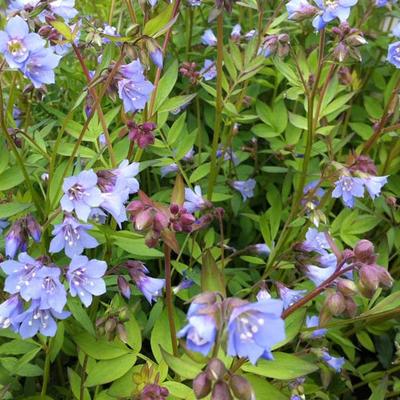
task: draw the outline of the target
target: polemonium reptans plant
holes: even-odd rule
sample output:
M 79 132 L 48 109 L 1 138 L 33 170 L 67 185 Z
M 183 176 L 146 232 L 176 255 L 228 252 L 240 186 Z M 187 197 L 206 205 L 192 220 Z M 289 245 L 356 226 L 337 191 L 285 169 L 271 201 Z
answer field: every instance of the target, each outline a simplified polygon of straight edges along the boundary
M 400 42 L 396 18 L 400 14 L 399 1 L 295 0 L 261 2 L 205 1 L 198 0 L 93 2 L 82 0 L 13 0 L 6 3 L 0 30 L 0 349 L 0 397 L 61 399 L 173 399 L 250 400 L 266 397 L 298 400 L 321 398 L 398 398 L 399 342 L 396 321 L 399 305 L 400 172 L 399 145 Z

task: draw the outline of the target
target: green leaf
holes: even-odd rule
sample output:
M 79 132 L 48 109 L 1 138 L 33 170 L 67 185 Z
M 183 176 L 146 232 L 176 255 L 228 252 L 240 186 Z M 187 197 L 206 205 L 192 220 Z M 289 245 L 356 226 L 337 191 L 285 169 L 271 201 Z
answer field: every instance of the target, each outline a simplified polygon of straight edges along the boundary
M 58 322 L 57 331 L 55 336 L 53 340 L 52 339 L 52 344 L 50 348 L 50 358 L 51 362 L 54 362 L 62 347 L 64 342 L 64 333 L 65 331 L 64 324 L 62 321 Z
M 202 164 L 195 169 L 191 175 L 189 180 L 190 180 L 191 183 L 196 182 L 208 175 L 210 172 L 210 164 L 209 162 L 207 163 Z
M 251 374 L 245 374 L 245 378 L 249 381 L 254 391 L 257 400 L 288 400 L 289 396 L 283 394 L 281 389 L 277 388 L 266 380 L 258 376 Z
M 140 327 L 132 313 L 129 314 L 129 320 L 123 324 L 126 330 L 127 336 L 127 341 L 128 345 L 132 348 L 135 354 L 139 353 L 141 349 L 142 345 L 142 340 Z
M 280 380 L 290 380 L 309 374 L 318 370 L 318 366 L 293 355 L 279 352 L 275 352 L 273 355 L 275 360 L 259 360 L 257 365 L 253 365 L 249 363 L 244 364 L 241 368 L 243 371 L 252 373 L 256 375 L 267 377 Z
M 127 347 L 121 343 L 108 341 L 102 338 L 97 339 L 90 335 L 85 333 L 72 337 L 81 350 L 89 356 L 97 360 L 108 360 L 117 358 L 128 354 L 132 354 L 132 351 Z
M 69 381 L 74 397 L 78 400 L 91 400 L 91 397 L 88 389 L 84 387 L 84 394 L 83 399 L 81 399 L 80 394 L 81 379 L 79 375 L 74 371 L 70 368 L 67 369 Z
M 126 354 L 126 355 L 116 358 L 110 360 L 100 361 L 93 366 L 88 374 L 85 384 L 86 387 L 90 387 L 104 384 L 112 382 L 121 377 L 129 371 L 135 363 L 137 358 L 135 354 Z
M 214 258 L 209 250 L 206 250 L 202 255 L 201 281 L 201 287 L 203 292 L 211 291 L 215 291 L 221 293 L 224 297 L 226 294 L 225 283 L 223 271 L 220 271 L 216 263 Z
M 202 369 L 201 365 L 195 363 L 188 358 L 185 360 L 181 358 L 176 357 L 166 351 L 160 345 L 160 348 L 163 358 L 169 367 L 173 370 L 179 375 L 187 379 L 193 379 L 200 373 Z
M 162 77 L 159 82 L 155 104 L 154 108 L 156 112 L 159 108 L 159 107 L 168 97 L 174 87 L 177 80 L 178 74 L 178 60 L 175 60 L 168 68 Z
M 400 291 L 396 291 L 385 298 L 374 307 L 371 309 L 361 314 L 359 317 L 364 317 L 382 313 L 387 312 L 393 310 L 398 307 L 400 307 Z
M 257 136 L 266 139 L 275 137 L 280 136 L 280 134 L 276 129 L 265 124 L 257 124 L 251 128 L 251 131 Z
M 79 300 L 76 298 L 69 297 L 68 300 L 68 307 L 71 312 L 73 316 L 77 321 L 87 332 L 93 336 L 95 336 L 95 332 L 93 326 L 93 325 L 86 311 L 82 306 Z
M 162 257 L 163 253 L 156 249 L 150 248 L 145 244 L 143 237 L 138 237 L 138 235 L 128 231 L 118 231 L 113 233 L 114 244 L 118 247 L 124 250 L 130 254 L 138 258 L 145 257 L 153 258 L 156 257 Z
M 20 167 L 16 166 L 15 166 L 6 170 L 2 173 L 0 175 L 0 191 L 5 191 L 13 188 L 17 186 L 23 182 L 24 181 L 24 177 Z
M 350 99 L 354 96 L 354 93 L 348 93 L 334 100 L 321 111 L 320 119 L 321 118 L 325 116 L 338 110 L 347 104 Z
M 197 93 L 192 93 L 194 94 L 176 96 L 166 100 L 163 103 L 158 110 L 158 112 L 168 112 L 177 110 L 184 105 L 188 104 L 188 103 L 196 97 Z
M 149 20 L 146 24 L 143 30 L 143 34 L 149 36 L 153 36 L 163 28 L 170 20 L 172 16 L 173 8 L 173 4 L 171 3 L 159 14 L 155 17 Z
M 63 22 L 58 20 L 50 22 L 50 24 L 60 33 L 61 33 L 68 42 L 72 42 L 74 39 L 74 35 L 69 26 Z
M 11 202 L 13 203 L 8 203 L 0 204 L 0 218 L 3 219 L 8 218 L 25 210 L 32 206 L 32 204 L 30 203 L 25 203 Z
M 171 395 L 175 398 L 187 400 L 195 400 L 196 398 L 191 387 L 187 386 L 182 383 L 170 381 L 165 381 L 167 382 L 163 382 L 161 386 L 167 388 L 170 394 Z
M 371 352 L 375 352 L 375 347 L 373 342 L 369 335 L 366 331 L 358 331 L 360 332 L 356 332 L 356 334 L 357 338 L 361 345 Z

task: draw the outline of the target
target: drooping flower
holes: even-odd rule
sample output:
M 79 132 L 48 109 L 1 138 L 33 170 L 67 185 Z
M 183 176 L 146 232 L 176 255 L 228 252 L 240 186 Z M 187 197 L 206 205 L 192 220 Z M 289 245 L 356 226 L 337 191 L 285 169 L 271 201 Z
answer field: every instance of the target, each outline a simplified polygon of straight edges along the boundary
M 86 222 L 90 214 L 91 208 L 100 206 L 103 200 L 101 196 L 101 192 L 97 185 L 97 175 L 91 170 L 83 171 L 76 176 L 69 177 L 64 179 L 63 188 L 65 194 L 64 195 L 61 200 L 61 208 L 65 211 L 70 212 L 75 211 L 78 218 Z
M 326 267 L 320 267 L 313 265 L 308 265 L 306 266 L 305 275 L 317 286 L 318 286 L 327 279 L 333 275 L 336 269 L 336 266 Z
M 236 41 L 240 39 L 241 35 L 241 26 L 240 24 L 236 24 L 232 29 L 230 36 L 232 40 Z
M 370 175 L 370 176 L 363 178 L 362 179 L 366 189 L 372 199 L 374 199 L 380 195 L 382 187 L 387 183 L 387 176 L 374 176 Z
M 157 67 L 158 68 L 163 68 L 163 60 L 164 58 L 162 50 L 159 47 L 155 46 L 149 53 L 150 57 L 152 61 Z
M 255 29 L 251 30 L 244 35 L 244 38 L 248 41 L 249 41 L 255 37 L 257 33 L 257 31 L 258 30 Z
M 260 289 L 256 296 L 257 301 L 261 301 L 271 299 L 271 296 L 267 289 L 263 288 L 264 289 Z
M 98 241 L 86 232 L 92 228 L 92 225 L 86 224 L 82 224 L 72 216 L 67 215 L 61 224 L 56 225 L 52 233 L 55 236 L 50 243 L 49 253 L 57 253 L 64 249 L 66 255 L 70 258 L 76 255 L 80 255 L 86 249 L 94 248 L 98 246 Z
M 257 244 L 249 246 L 249 250 L 260 256 L 265 256 L 265 257 L 269 255 L 271 251 L 269 247 L 264 243 L 260 243 L 258 244 Z
M 398 23 L 393 27 L 392 31 L 392 35 L 398 38 L 400 38 L 400 23 Z
M 345 359 L 342 357 L 334 357 L 330 355 L 327 351 L 323 351 L 322 355 L 322 359 L 326 364 L 332 368 L 337 372 L 340 372 L 345 362 Z
M 23 339 L 26 339 L 34 336 L 39 332 L 45 336 L 53 337 L 56 333 L 57 329 L 57 324 L 55 319 L 63 320 L 71 315 L 68 311 L 58 312 L 52 309 L 41 309 L 39 300 L 33 300 L 30 307 L 15 319 L 21 323 L 19 329 L 19 333 Z
M 319 14 L 314 18 L 313 23 L 314 28 L 319 31 L 325 27 L 328 23 L 337 18 L 342 22 L 346 21 L 350 14 L 351 7 L 357 4 L 357 0 L 314 0 L 315 3 L 320 10 Z
M 135 282 L 138 288 L 143 294 L 147 300 L 151 305 L 154 300 L 161 296 L 163 288 L 165 287 L 165 279 L 153 278 L 146 275 L 142 274 Z
M 397 68 L 400 68 L 400 41 L 399 41 L 389 45 L 388 50 L 387 61 L 392 64 Z
M 40 309 L 44 310 L 47 309 L 52 309 L 57 312 L 61 313 L 67 301 L 66 295 L 66 291 L 64 287 L 60 281 L 61 270 L 56 267 L 47 267 L 43 266 L 37 273 L 37 279 L 41 281 L 41 290 L 38 297 L 36 299 L 40 300 Z
M 277 343 L 285 339 L 285 325 L 281 316 L 283 308 L 283 301 L 275 299 L 269 299 L 254 303 L 246 303 L 234 308 L 231 314 L 228 325 L 228 355 L 249 358 L 250 362 L 255 364 L 260 357 L 268 359 L 273 359 L 271 348 Z
M 43 265 L 40 261 L 35 260 L 26 253 L 20 253 L 18 257 L 18 261 L 12 260 L 8 260 L 1 263 L 0 266 L 7 275 L 4 285 L 4 290 L 11 294 L 15 294 L 19 293 L 22 298 L 27 301 L 31 300 L 33 298 L 39 298 L 42 287 L 41 286 L 41 281 L 37 276 Z
M 188 4 L 193 7 L 197 7 L 201 5 L 202 0 L 187 0 Z
M 189 213 L 193 213 L 197 211 L 199 211 L 209 206 L 209 202 L 204 199 L 202 195 L 202 191 L 200 186 L 196 185 L 193 190 L 189 188 L 185 188 L 185 198 L 184 207 Z
M 204 67 L 200 70 L 200 74 L 203 76 L 204 80 L 208 81 L 213 79 L 216 77 L 217 73 L 215 64 L 212 60 L 206 59 L 204 63 Z
M 341 197 L 346 207 L 354 208 L 355 198 L 360 198 L 364 196 L 364 183 L 362 179 L 349 176 L 342 175 L 340 179 L 335 182 L 335 187 L 332 193 L 332 198 L 337 198 Z
M 212 306 L 207 303 L 199 302 L 195 299 L 190 306 L 187 314 L 188 324 L 177 333 L 178 338 L 186 337 L 186 345 L 189 350 L 201 353 L 206 356 L 210 353 L 216 339 L 217 329 Z
M 26 231 L 23 227 L 22 221 L 17 219 L 10 228 L 5 237 L 5 250 L 6 256 L 13 259 L 18 252 L 23 252 L 27 250 L 28 240 L 28 236 Z
M 217 158 L 221 158 L 222 156 L 224 157 L 224 161 L 232 161 L 232 162 L 235 166 L 239 164 L 240 162 L 239 158 L 237 156 L 232 149 L 233 148 L 225 148 L 219 147 L 216 154 Z
M 49 7 L 52 12 L 68 21 L 70 19 L 74 18 L 78 13 L 78 12 L 75 8 L 75 0 L 54 0 L 49 2 Z
M 87 307 L 92 303 L 92 296 L 98 296 L 106 292 L 106 288 L 104 280 L 102 278 L 106 271 L 107 267 L 106 262 L 94 259 L 90 260 L 85 256 L 74 256 L 71 261 L 67 273 L 67 277 L 70 288 L 70 294 L 74 297 L 78 295 L 83 304 Z
M 309 252 L 313 251 L 318 253 L 322 255 L 326 255 L 326 250 L 330 249 L 330 246 L 327 240 L 324 232 L 320 232 L 315 228 L 310 227 L 307 231 L 305 236 L 305 240 L 302 245 L 305 250 Z
M 121 66 L 120 72 L 124 78 L 118 81 L 118 91 L 120 99 L 123 101 L 124 107 L 126 112 L 135 112 L 144 108 L 149 99 L 154 87 L 152 83 L 146 79 L 143 72 L 144 70 L 139 60 L 134 60 L 129 64 Z
M 305 296 L 304 295 L 307 293 L 307 290 L 296 290 L 290 289 L 284 285 L 278 282 L 277 285 L 276 283 L 278 289 L 279 295 L 281 299 L 283 302 L 283 307 L 285 310 Z
M 17 331 L 19 326 L 19 322 L 17 322 L 15 318 L 23 312 L 23 307 L 21 299 L 18 295 L 13 295 L 6 300 L 0 304 L 0 328 L 5 329 L 11 327 L 15 331 Z
M 306 18 L 314 15 L 317 11 L 316 7 L 312 5 L 306 0 L 291 0 L 286 4 L 286 8 L 288 13 L 288 19 L 296 21 L 300 21 Z
M 202 36 L 201 39 L 202 44 L 209 46 L 216 46 L 217 44 L 217 39 L 215 35 L 211 29 L 207 29 Z
M 244 181 L 233 181 L 232 183 L 232 187 L 238 191 L 239 191 L 242 196 L 244 202 L 245 201 L 254 196 L 254 189 L 256 185 L 256 181 L 251 178 Z
M 0 51 L 4 56 L 7 62 L 11 68 L 22 68 L 25 64 L 33 51 L 44 48 L 45 42 L 37 33 L 30 33 L 28 24 L 19 16 L 16 16 L 9 19 L 6 26 L 5 31 L 0 31 Z
M 306 319 L 306 327 L 309 328 L 319 327 L 319 317 L 315 315 L 313 316 L 307 316 Z M 318 338 L 322 337 L 326 334 L 327 330 L 326 328 L 319 328 L 312 331 L 311 336 L 313 338 Z
M 175 163 L 171 163 L 171 164 L 161 167 L 160 171 L 161 173 L 161 177 L 164 177 L 170 173 L 174 173 L 178 171 L 179 169 L 178 165 Z

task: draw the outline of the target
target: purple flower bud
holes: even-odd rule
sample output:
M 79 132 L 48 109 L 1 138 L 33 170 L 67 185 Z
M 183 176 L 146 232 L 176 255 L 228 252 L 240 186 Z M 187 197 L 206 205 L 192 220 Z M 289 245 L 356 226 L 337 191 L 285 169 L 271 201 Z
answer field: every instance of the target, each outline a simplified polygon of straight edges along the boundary
M 212 358 L 209 362 L 206 370 L 207 376 L 209 380 L 214 381 L 223 380 L 223 379 L 227 372 L 227 370 L 223 362 L 216 358 Z
M 351 280 L 347 279 L 343 279 L 339 278 L 336 282 L 337 289 L 346 297 L 350 297 L 355 295 L 358 292 L 356 284 Z
M 163 67 L 163 54 L 160 48 L 158 47 L 157 47 L 152 51 L 150 53 L 150 57 L 153 62 L 157 67 L 158 68 L 162 69 Z
M 363 263 L 370 264 L 375 263 L 376 259 L 375 251 L 373 243 L 368 240 L 363 239 L 358 242 L 354 248 L 354 255 L 357 260 Z
M 27 250 L 27 244 L 28 238 L 25 230 L 22 225 L 24 220 L 17 220 L 11 227 L 5 237 L 5 250 L 6 256 L 10 258 L 14 258 L 17 253 L 18 252 Z
M 372 265 L 364 265 L 360 268 L 359 272 L 360 282 L 364 288 L 365 288 L 369 291 L 374 292 L 378 289 L 380 281 L 377 269 Z
M 230 392 L 229 386 L 225 382 L 221 381 L 220 381 L 214 385 L 211 396 L 211 400 L 233 400 L 233 398 Z
M 230 381 L 230 387 L 235 397 L 239 400 L 254 400 L 256 399 L 251 385 L 247 379 L 242 376 L 237 375 L 233 375 Z
M 159 386 L 158 384 L 147 384 L 139 396 L 138 400 L 166 400 L 169 394 L 169 392 L 167 388 Z
M 192 387 L 195 395 L 196 399 L 201 399 L 206 397 L 211 391 L 211 381 L 207 378 L 207 373 L 203 372 L 202 371 L 193 381 Z
M 345 299 L 342 293 L 338 292 L 333 292 L 327 296 L 326 303 L 326 305 L 330 312 L 333 316 L 338 316 L 342 314 L 345 310 L 346 308 Z
M 300 21 L 316 14 L 317 8 L 313 6 L 306 0 L 290 0 L 286 5 L 288 13 L 288 19 L 296 21 Z
M 126 279 L 122 276 L 120 275 L 117 280 L 118 286 L 120 292 L 125 298 L 129 300 L 131 295 L 131 291 L 130 286 Z

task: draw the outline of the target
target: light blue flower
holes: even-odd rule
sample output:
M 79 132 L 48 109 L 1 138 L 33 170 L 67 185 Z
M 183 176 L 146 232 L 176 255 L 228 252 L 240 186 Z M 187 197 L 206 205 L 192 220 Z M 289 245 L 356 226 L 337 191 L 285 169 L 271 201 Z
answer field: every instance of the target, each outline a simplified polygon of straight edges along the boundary
M 178 165 L 175 163 L 171 163 L 171 164 L 161 167 L 160 171 L 161 173 L 161 177 L 164 177 L 170 173 L 176 173 L 179 169 Z
M 207 207 L 207 201 L 203 198 L 202 193 L 201 187 L 198 185 L 196 185 L 193 190 L 189 188 L 185 188 L 185 201 L 183 206 L 189 213 L 193 213 L 197 211 L 199 211 Z
M 149 54 L 152 61 L 157 67 L 158 68 L 163 68 L 163 59 L 164 59 L 162 51 L 159 47 L 155 47 L 154 50 L 150 51 L 150 53 Z
M 98 296 L 106 292 L 106 288 L 104 280 L 102 278 L 106 271 L 107 267 L 106 262 L 97 260 L 96 259 L 90 260 L 85 256 L 74 256 L 71 261 L 67 273 L 67 278 L 69 283 L 71 296 L 74 297 L 78 295 L 83 304 L 87 307 L 92 303 L 93 295 Z
M 25 64 L 33 51 L 36 51 L 43 48 L 46 42 L 36 33 L 30 33 L 28 24 L 19 16 L 14 17 L 9 19 L 6 26 L 5 31 L 0 31 L 0 51 L 4 56 L 7 62 L 11 68 L 22 68 Z
M 392 30 L 393 37 L 394 36 L 398 38 L 400 38 L 400 23 L 397 23 Z
M 236 40 L 240 39 L 241 35 L 241 29 L 242 29 L 240 24 L 237 24 L 233 26 L 230 36 L 232 40 Z
M 288 13 L 288 19 L 296 21 L 299 21 L 311 16 L 315 15 L 317 11 L 316 7 L 312 5 L 306 0 L 291 0 L 286 4 L 286 8 Z
M 204 80 L 208 81 L 213 79 L 216 77 L 217 73 L 215 64 L 212 60 L 206 59 L 204 63 L 204 67 L 200 70 L 200 74 L 203 76 Z
M 48 3 L 50 10 L 55 14 L 63 18 L 67 21 L 70 19 L 74 18 L 78 13 L 78 12 L 75 8 L 75 0 L 53 0 Z
M 342 357 L 335 357 L 331 356 L 328 352 L 324 351 L 323 351 L 322 355 L 322 359 L 325 363 L 336 371 L 336 372 L 340 372 L 345 362 L 345 359 Z
M 92 225 L 86 224 L 82 224 L 77 220 L 71 216 L 66 216 L 61 224 L 56 225 L 52 233 L 56 236 L 51 240 L 49 250 L 50 253 L 57 253 L 64 249 L 66 255 L 70 258 L 76 255 L 81 255 L 84 249 L 96 248 L 99 244 L 95 238 L 94 238 L 86 232 L 92 228 Z
M 46 267 L 44 266 L 38 271 L 36 279 L 40 281 L 41 289 L 38 297 L 34 298 L 35 299 L 40 300 L 40 309 L 44 310 L 47 309 L 52 309 L 57 312 L 61 313 L 67 301 L 66 295 L 66 291 L 64 287 L 60 281 L 61 270 L 56 267 Z
M 5 329 L 10 327 L 13 331 L 17 331 L 20 324 L 15 318 L 23 312 L 23 305 L 21 300 L 18 295 L 13 295 L 6 300 L 0 304 L 0 328 Z
M 364 195 L 364 181 L 360 178 L 356 178 L 349 176 L 341 176 L 339 180 L 335 182 L 335 187 L 332 193 L 332 198 L 339 198 L 341 197 L 346 207 L 353 208 L 355 203 L 355 198 L 362 198 Z
M 371 175 L 369 176 L 364 178 L 360 178 L 362 179 L 366 189 L 372 199 L 374 199 L 380 195 L 382 187 L 387 183 L 387 176 L 375 176 Z
M 389 45 L 388 50 L 387 61 L 392 64 L 397 68 L 400 68 L 400 41 L 399 41 Z
M 336 265 L 334 265 L 330 267 L 320 267 L 313 265 L 308 265 L 307 267 L 306 265 L 305 275 L 312 281 L 313 281 L 316 286 L 318 286 L 323 282 L 334 274 L 336 269 Z
M 288 308 L 301 299 L 307 292 L 307 290 L 296 290 L 290 289 L 284 285 L 282 284 L 277 284 L 279 295 L 283 302 L 283 308 L 286 309 Z
M 148 276 L 142 273 L 139 278 L 135 282 L 138 288 L 143 294 L 147 300 L 151 305 L 154 300 L 161 296 L 163 288 L 165 287 L 165 279 L 153 278 Z
M 211 29 L 207 29 L 203 34 L 201 38 L 202 45 L 203 44 L 207 46 L 216 46 L 217 44 L 217 39 L 215 35 Z
M 314 28 L 318 31 L 324 28 L 328 23 L 337 18 L 342 22 L 346 21 L 350 15 L 350 11 L 352 6 L 356 5 L 358 0 L 314 0 L 315 3 L 320 10 L 319 14 L 314 18 L 313 23 Z
M 83 171 L 76 176 L 69 177 L 64 179 L 63 187 L 64 195 L 61 200 L 61 209 L 70 213 L 75 210 L 77 217 L 86 222 L 89 216 L 92 207 L 98 207 L 102 202 L 101 192 L 97 185 L 97 175 L 91 170 Z
M 331 249 L 324 233 L 325 232 L 320 232 L 315 228 L 310 227 L 307 231 L 305 236 L 306 240 L 302 243 L 305 250 L 310 252 L 312 251 L 317 252 L 322 255 L 325 255 L 327 249 Z
M 254 190 L 256 185 L 256 181 L 253 179 L 248 179 L 244 181 L 233 181 L 232 186 L 235 189 L 241 193 L 244 202 L 245 201 L 254 196 Z
M 275 299 L 269 299 L 254 303 L 248 303 L 234 308 L 229 319 L 228 328 L 228 355 L 249 358 L 250 362 L 255 364 L 260 357 L 268 359 L 273 359 L 271 348 L 277 343 L 285 339 L 285 325 L 281 316 L 283 308 L 283 301 Z
M 307 316 L 306 319 L 306 326 L 307 328 L 311 328 L 318 327 L 319 325 L 319 317 L 315 315 L 313 316 Z M 311 336 L 313 338 L 320 338 L 326 335 L 327 329 L 325 328 L 320 328 L 312 331 Z

